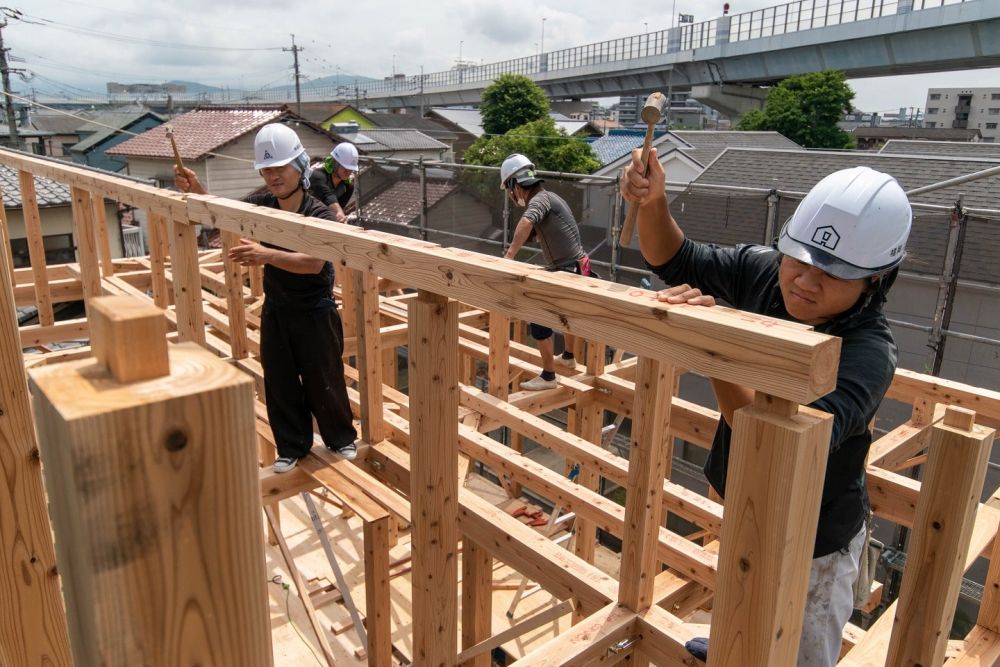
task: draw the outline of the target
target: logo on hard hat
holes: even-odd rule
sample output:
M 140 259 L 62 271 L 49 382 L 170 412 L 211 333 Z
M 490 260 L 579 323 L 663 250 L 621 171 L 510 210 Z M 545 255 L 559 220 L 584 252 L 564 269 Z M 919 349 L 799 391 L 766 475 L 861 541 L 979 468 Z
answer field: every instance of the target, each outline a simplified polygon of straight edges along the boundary
M 816 229 L 812 238 L 812 243 L 830 250 L 835 250 L 840 240 L 840 236 L 832 226 L 824 226 Z
M 268 152 L 270 151 L 265 150 L 264 155 L 264 159 L 272 159 L 273 156 Z

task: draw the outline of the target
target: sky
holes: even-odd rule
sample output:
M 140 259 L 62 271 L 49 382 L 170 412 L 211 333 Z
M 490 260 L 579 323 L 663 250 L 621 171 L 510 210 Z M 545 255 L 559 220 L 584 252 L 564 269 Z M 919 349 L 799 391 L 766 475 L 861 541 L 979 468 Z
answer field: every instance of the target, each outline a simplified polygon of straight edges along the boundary
M 723 5 L 699 0 L 669 0 L 662 2 L 577 0 L 553 4 L 531 0 L 438 0 L 431 2 L 372 0 L 362 3 L 289 0 L 284 3 L 261 0 L 174 0 L 166 3 L 132 0 L 13 0 L 8 7 L 22 11 L 22 20 L 10 19 L 2 34 L 11 54 L 25 61 L 11 63 L 35 77 L 26 83 L 15 78 L 15 87 L 73 91 L 75 86 L 103 91 L 106 81 L 156 83 L 180 79 L 223 87 L 251 89 L 292 83 L 292 53 L 280 50 L 291 46 L 294 32 L 303 74 L 314 79 L 350 72 L 380 78 L 395 72 L 409 75 L 447 70 L 459 59 L 488 62 L 533 55 L 542 45 L 548 51 L 668 28 L 673 14 L 693 14 L 696 22 L 720 16 Z M 856 92 L 855 106 L 863 110 L 884 112 L 925 105 L 927 87 L 1000 86 L 1000 68 L 851 81 Z M 774 6 L 776 0 L 733 0 L 731 14 Z

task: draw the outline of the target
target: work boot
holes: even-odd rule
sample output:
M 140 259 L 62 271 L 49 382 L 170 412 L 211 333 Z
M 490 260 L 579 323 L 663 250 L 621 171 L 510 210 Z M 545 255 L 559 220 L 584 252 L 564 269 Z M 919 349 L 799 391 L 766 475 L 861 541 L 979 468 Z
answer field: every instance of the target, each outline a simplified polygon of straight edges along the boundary
M 335 448 L 329 448 L 335 453 L 345 460 L 354 460 L 357 455 L 357 446 L 355 442 L 351 442 Z
M 290 471 L 296 467 L 298 460 L 291 457 L 279 457 L 272 463 L 272 470 L 276 473 L 285 473 Z
M 560 356 L 555 358 L 555 363 L 564 367 L 571 369 L 576 369 L 576 361 L 575 357 L 566 357 Z

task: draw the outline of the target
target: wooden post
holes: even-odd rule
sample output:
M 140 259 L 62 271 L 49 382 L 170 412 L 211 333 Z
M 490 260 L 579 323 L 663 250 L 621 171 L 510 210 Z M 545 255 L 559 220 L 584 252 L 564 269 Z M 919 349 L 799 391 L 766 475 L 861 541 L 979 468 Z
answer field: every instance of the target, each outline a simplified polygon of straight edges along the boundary
M 463 541 L 462 566 L 462 648 L 467 649 L 491 637 L 492 633 L 492 586 L 493 558 L 489 551 L 466 537 Z M 468 667 L 490 667 L 492 663 L 489 651 L 476 656 L 464 663 Z
M 390 667 L 392 663 L 391 610 L 389 573 L 390 567 L 390 526 L 393 522 L 391 517 L 387 514 L 373 521 L 366 520 L 363 525 L 365 557 L 366 625 L 368 645 L 368 664 L 372 667 Z
M 165 273 L 167 256 L 169 251 L 169 239 L 166 218 L 161 214 L 149 211 L 147 218 L 148 241 L 150 256 L 151 278 L 154 303 L 161 309 L 166 309 L 170 304 L 170 297 Z
M 797 412 L 798 405 L 757 392 L 754 403 L 735 412 L 715 600 L 710 638 L 709 666 L 788 665 L 795 664 L 801 632 L 821 494 L 827 461 L 833 417 L 807 408 Z
M 351 277 L 354 283 L 354 303 L 358 345 L 357 366 L 359 372 L 360 420 L 363 440 L 368 443 L 377 443 L 385 438 L 385 429 L 383 419 L 382 364 L 379 305 L 378 278 L 374 273 L 367 271 L 353 271 Z M 345 311 L 351 308 L 351 304 L 345 301 Z
M 234 246 L 239 244 L 239 236 L 231 232 L 221 231 L 226 289 L 227 293 L 227 306 L 230 329 L 229 334 L 231 354 L 234 359 L 245 359 L 248 355 L 248 351 L 245 304 L 243 298 L 244 293 L 243 272 L 242 266 L 229 258 L 229 252 Z
M 254 299 L 260 299 L 263 295 L 263 267 L 257 266 L 251 266 L 248 270 L 251 295 Z
M 1 260 L 5 262 L 8 273 L 12 278 L 14 269 L 13 265 L 12 250 L 10 243 L 10 236 L 6 212 L 3 200 L 3 191 L 0 187 L 0 250 Z
M 458 303 L 424 290 L 409 303 L 409 356 L 411 480 L 413 571 L 412 580 L 413 655 L 415 664 L 430 667 L 453 664 L 456 656 L 457 617 L 458 397 Z
M 112 320 L 106 316 L 121 309 L 116 303 L 95 301 L 91 316 L 94 330 L 147 351 L 147 356 L 123 358 L 123 365 L 109 369 L 91 359 L 37 368 L 31 374 L 39 436 L 67 608 L 74 661 L 78 667 L 187 664 L 269 666 L 272 662 L 262 527 L 259 516 L 260 490 L 255 456 L 252 381 L 246 375 L 193 344 L 169 346 L 170 375 L 132 382 L 123 379 L 149 373 L 149 358 L 159 358 L 167 351 L 166 339 L 152 335 L 147 312 L 138 305 L 129 315 Z
M 111 250 L 104 196 L 96 192 L 92 194 L 92 201 L 94 210 L 96 239 L 100 260 L 102 276 L 107 277 L 114 275 L 114 271 L 113 260 Z
M 933 426 L 924 478 L 917 506 L 907 562 L 895 616 L 886 665 L 943 665 L 978 504 L 984 481 L 994 430 L 974 424 L 975 412 L 963 408 L 947 407 L 943 422 Z
M 170 234 L 171 264 L 175 305 L 177 313 L 177 329 L 180 341 L 192 341 L 201 345 L 205 345 L 205 331 L 201 290 L 201 282 L 197 243 L 194 224 L 176 220 L 169 223 L 171 230 Z
M 42 227 L 33 174 L 20 170 L 19 177 L 25 230 L 34 284 L 35 298 L 40 324 L 44 326 L 50 326 L 54 323 L 53 306 L 48 281 Z
M 656 554 L 659 542 L 659 530 L 663 522 L 663 482 L 668 462 L 672 454 L 672 448 L 666 445 L 670 439 L 668 433 L 673 383 L 673 366 L 640 356 L 635 383 L 636 397 L 634 402 L 629 459 L 629 467 L 619 593 L 619 602 L 629 609 L 638 612 L 646 609 L 653 603 L 653 587 L 658 570 Z
M 357 336 L 357 313 L 355 305 L 357 297 L 355 293 L 356 291 L 356 285 L 354 277 L 354 270 L 343 267 L 338 267 L 337 274 L 340 278 L 342 302 L 341 315 L 345 338 L 351 338 Z
M 82 286 L 85 304 L 89 315 L 89 300 L 102 295 L 101 280 L 96 249 L 92 202 L 90 192 L 75 186 L 72 189 L 72 208 L 78 259 L 80 265 Z
M 398 368 L 397 364 L 398 354 L 398 347 L 389 345 L 382 348 L 382 382 L 389 387 L 394 388 L 398 388 Z
M 595 402 L 590 402 L 576 410 L 580 437 L 599 446 L 602 438 L 603 418 L 604 411 L 602 406 Z M 594 521 L 578 516 L 575 522 L 574 553 L 590 563 L 594 562 L 596 542 L 596 527 Z M 603 343 L 589 342 L 587 346 L 587 371 L 589 376 L 598 377 L 604 372 L 606 347 Z M 577 483 L 591 490 L 597 491 L 599 484 L 599 473 L 591 467 L 581 464 Z M 583 618 L 578 609 L 574 616 L 574 620 L 578 621 Z
M 0 364 L 0 502 L 5 517 L 0 523 L 0 596 L 4 610 L 0 617 L 0 665 L 51 665 L 55 667 L 70 667 L 72 663 L 51 531 L 46 511 L 46 501 L 18 332 L 13 289 L 14 280 L 5 233 L 0 234 L 6 245 L 0 250 Z
M 488 371 L 489 393 L 505 401 L 509 395 L 509 373 L 510 317 L 496 311 L 491 311 L 489 317 L 489 348 Z

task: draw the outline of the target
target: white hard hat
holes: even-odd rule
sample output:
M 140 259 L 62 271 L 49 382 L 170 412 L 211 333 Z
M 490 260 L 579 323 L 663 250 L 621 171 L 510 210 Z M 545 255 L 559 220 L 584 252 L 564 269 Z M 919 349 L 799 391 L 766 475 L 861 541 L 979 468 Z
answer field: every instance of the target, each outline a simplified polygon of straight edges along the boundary
M 835 172 L 825 177 L 811 189 L 782 230 L 778 242 L 778 251 L 842 279 L 854 279 L 872 276 L 896 267 L 902 262 L 911 225 L 912 211 L 905 192 L 892 176 L 863 166 Z
M 503 161 L 500 171 L 500 189 L 504 190 L 508 188 L 510 179 L 514 177 L 517 184 L 522 186 L 529 187 L 542 180 L 535 175 L 535 165 L 523 154 L 515 153 L 510 155 Z
M 296 133 L 291 128 L 279 123 L 271 123 L 262 127 L 255 137 L 254 147 L 255 157 L 254 169 L 259 170 L 270 167 L 279 167 L 290 163 L 306 151 Z
M 359 168 L 359 155 L 356 147 L 351 143 L 345 141 L 335 146 L 331 152 L 331 156 L 339 165 L 352 172 L 357 172 Z

